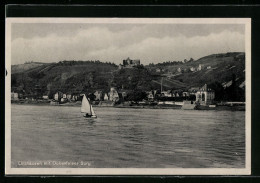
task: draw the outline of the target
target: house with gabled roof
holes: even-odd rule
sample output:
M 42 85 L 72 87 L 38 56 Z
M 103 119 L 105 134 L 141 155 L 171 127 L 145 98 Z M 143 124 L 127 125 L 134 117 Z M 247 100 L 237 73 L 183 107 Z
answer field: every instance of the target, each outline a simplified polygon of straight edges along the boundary
M 202 105 L 208 105 L 212 104 L 215 98 L 215 94 L 214 90 L 213 90 L 206 85 L 208 84 L 206 84 L 198 90 L 196 94 L 196 102 L 198 102 Z

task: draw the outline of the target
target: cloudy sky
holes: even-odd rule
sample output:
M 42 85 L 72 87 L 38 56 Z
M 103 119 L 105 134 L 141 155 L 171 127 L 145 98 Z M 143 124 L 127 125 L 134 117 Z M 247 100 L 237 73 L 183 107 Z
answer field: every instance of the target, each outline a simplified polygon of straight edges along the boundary
M 118 64 L 128 57 L 135 59 L 140 59 L 142 64 L 156 63 L 165 61 L 182 60 L 192 58 L 197 59 L 204 56 L 215 53 L 220 53 L 238 51 L 245 51 L 245 34 L 244 25 L 236 24 L 210 24 L 131 24 L 89 24 L 41 23 L 13 23 L 11 36 L 12 40 L 12 64 L 21 64 L 27 61 L 50 62 L 57 62 L 63 60 L 92 60 L 109 61 Z

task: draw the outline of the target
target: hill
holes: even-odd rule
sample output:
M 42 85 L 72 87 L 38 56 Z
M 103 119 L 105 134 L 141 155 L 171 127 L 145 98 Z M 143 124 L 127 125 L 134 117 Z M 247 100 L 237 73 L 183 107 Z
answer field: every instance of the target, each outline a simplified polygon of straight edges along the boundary
M 207 83 L 207 84 L 211 83 L 218 82 L 224 85 L 232 80 L 233 75 L 236 75 L 237 84 L 242 85 L 245 80 L 245 54 L 238 52 L 232 52 L 234 53 L 215 54 L 200 58 L 200 59 L 184 63 L 180 63 L 176 64 L 163 66 L 161 65 L 147 66 L 147 68 L 158 75 L 165 78 L 163 81 L 163 87 L 167 89 L 171 88 L 176 89 L 187 89 L 193 87 L 199 87 Z M 159 78 L 153 82 L 160 84 L 161 82 L 161 78 Z M 160 73 L 155 71 L 159 69 Z
M 166 64 L 151 64 L 147 66 L 142 65 L 131 68 L 127 68 L 119 69 L 117 65 L 110 63 L 105 63 L 98 61 L 61 61 L 57 63 L 36 63 L 34 62 L 21 65 L 13 65 L 11 81 L 12 85 L 12 91 L 18 91 L 28 96 L 47 94 L 51 97 L 56 91 L 60 91 L 70 93 L 91 93 L 97 90 L 108 92 L 111 86 L 126 90 L 137 91 L 141 91 L 160 90 L 162 85 L 163 90 L 187 90 L 193 87 L 200 87 L 206 84 L 210 85 L 216 89 L 220 87 L 230 87 L 234 83 L 242 89 L 240 92 L 244 93 L 245 84 L 245 53 L 234 52 L 236 53 L 231 53 L 215 54 L 203 57 L 197 60 L 190 59 L 190 61 L 185 62 L 169 62 Z
M 21 91 L 27 95 L 34 95 L 36 90 L 40 92 L 40 94 L 47 93 L 48 95 L 52 95 L 57 91 L 69 92 L 73 93 L 88 92 L 92 92 L 97 89 L 103 89 L 108 90 L 110 85 L 111 80 L 113 75 L 113 71 L 117 70 L 117 65 L 109 63 L 104 63 L 97 61 L 62 61 L 58 63 L 44 64 L 40 64 L 37 66 L 26 70 L 22 70 L 18 72 L 12 73 L 11 81 L 12 87 L 12 91 Z
M 46 65 L 46 63 L 36 62 L 27 62 L 24 64 L 12 65 L 11 68 L 11 73 L 17 73 L 26 71 L 40 66 L 45 65 Z

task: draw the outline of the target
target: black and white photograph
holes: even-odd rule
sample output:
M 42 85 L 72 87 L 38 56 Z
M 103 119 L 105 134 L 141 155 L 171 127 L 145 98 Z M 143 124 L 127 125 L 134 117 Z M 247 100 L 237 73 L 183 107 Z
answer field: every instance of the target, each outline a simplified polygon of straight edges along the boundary
M 251 169 L 251 18 L 245 18 L 6 18 L 6 59 L 5 136 L 6 174 L 27 174 L 120 175 L 250 175 Z

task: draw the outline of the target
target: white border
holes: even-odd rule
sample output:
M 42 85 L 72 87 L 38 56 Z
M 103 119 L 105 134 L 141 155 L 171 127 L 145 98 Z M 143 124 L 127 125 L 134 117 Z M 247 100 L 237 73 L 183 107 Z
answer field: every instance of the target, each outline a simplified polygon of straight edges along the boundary
M 6 49 L 5 64 L 8 74 L 5 79 L 5 147 L 5 173 L 8 175 L 16 175 L 20 174 L 33 175 L 250 175 L 251 173 L 251 19 L 249 18 L 6 18 Z M 129 24 L 203 24 L 245 24 L 245 41 L 246 63 L 246 123 L 245 127 L 246 135 L 246 155 L 245 168 L 170 168 L 11 168 L 11 94 L 11 23 L 93 23 L 100 24 L 98 23 Z

